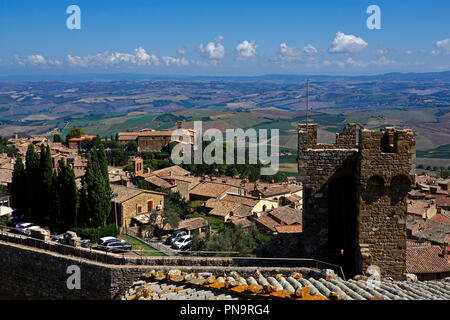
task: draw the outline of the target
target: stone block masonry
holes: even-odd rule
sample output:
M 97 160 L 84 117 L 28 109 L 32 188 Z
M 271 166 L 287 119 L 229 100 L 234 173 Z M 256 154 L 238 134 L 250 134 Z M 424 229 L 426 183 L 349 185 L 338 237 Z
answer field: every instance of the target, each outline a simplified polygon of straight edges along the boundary
M 274 275 L 281 273 L 286 274 L 297 272 L 313 274 L 321 271 L 313 267 L 299 267 L 298 263 L 266 262 L 243 258 L 183 258 L 167 257 L 134 261 L 151 264 L 144 265 L 120 265 L 97 262 L 79 257 L 70 256 L 59 253 L 15 243 L 0 241 L 0 254 L 2 258 L 0 265 L 0 299 L 74 299 L 81 300 L 86 299 L 105 300 L 118 299 L 132 283 L 142 275 L 153 270 L 159 270 L 165 272 L 175 268 L 187 272 L 210 272 L 216 274 L 222 274 L 226 272 L 236 271 L 243 275 L 252 275 L 256 269 Z M 72 265 L 80 267 L 80 289 L 67 289 L 67 279 L 72 275 L 67 272 L 67 268 Z
M 302 256 L 324 259 L 342 265 L 349 276 L 364 272 L 370 264 L 380 267 L 382 275 L 400 279 L 406 270 L 406 195 L 414 182 L 415 152 L 415 143 L 412 130 L 398 130 L 394 128 L 385 128 L 378 131 L 357 128 L 357 124 L 347 124 L 342 133 L 336 135 L 336 144 L 317 144 L 317 124 L 298 124 L 298 172 L 303 185 L 303 249 Z

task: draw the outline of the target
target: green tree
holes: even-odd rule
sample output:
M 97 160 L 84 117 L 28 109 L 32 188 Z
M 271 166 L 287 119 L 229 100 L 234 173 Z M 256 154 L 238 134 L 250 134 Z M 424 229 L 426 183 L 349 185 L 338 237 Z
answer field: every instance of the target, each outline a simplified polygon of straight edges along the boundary
M 100 159 L 106 158 L 104 151 L 99 153 L 104 153 L 99 157 L 98 149 L 94 147 L 88 155 L 88 164 L 85 175 L 83 179 L 84 190 L 85 194 L 82 195 L 82 205 L 84 206 L 83 210 L 85 210 L 83 219 L 86 219 L 88 224 L 95 227 L 104 226 L 111 210 L 111 193 L 109 183 L 109 178 L 105 179 L 104 172 L 100 163 Z
M 53 137 L 53 142 L 59 143 L 57 142 L 63 142 L 61 136 L 58 134 L 54 134 Z
M 51 204 L 51 199 L 52 197 L 51 190 L 53 178 L 53 173 L 54 173 L 50 147 L 48 146 L 41 145 L 40 157 L 39 173 L 40 177 L 38 186 L 40 195 L 39 208 L 38 215 L 40 219 L 44 218 L 48 216 Z
M 49 214 L 51 221 L 52 221 L 57 224 L 59 223 L 61 219 L 60 214 L 61 216 L 61 205 L 60 194 L 61 190 L 60 179 L 59 181 L 60 174 L 54 173 L 52 177 L 51 193 L 52 197 L 51 198 L 49 210 Z
M 27 210 L 24 214 L 26 217 L 33 220 L 39 217 L 38 213 L 40 209 L 40 198 L 39 200 L 40 192 L 39 190 L 40 186 L 40 161 L 39 154 L 35 150 L 33 144 L 29 144 L 26 154 L 26 166 L 25 173 L 26 171 L 27 195 L 27 204 L 28 202 Z
M 19 156 L 16 160 L 13 171 L 12 176 L 11 190 L 12 196 L 12 206 L 20 211 L 22 214 L 27 212 L 28 205 L 27 202 L 27 179 L 24 165 L 21 157 Z
M 79 198 L 78 191 L 76 184 L 75 175 L 73 170 L 70 165 L 66 165 L 64 161 L 60 159 L 59 163 L 58 174 L 58 185 L 60 185 L 59 200 L 60 198 L 60 209 L 61 211 L 60 216 L 64 222 L 68 226 L 73 226 L 77 225 L 78 207 Z
M 82 128 L 78 127 L 73 127 L 66 136 L 66 141 L 67 141 L 72 138 L 78 138 L 82 135 L 86 134 L 84 130 Z

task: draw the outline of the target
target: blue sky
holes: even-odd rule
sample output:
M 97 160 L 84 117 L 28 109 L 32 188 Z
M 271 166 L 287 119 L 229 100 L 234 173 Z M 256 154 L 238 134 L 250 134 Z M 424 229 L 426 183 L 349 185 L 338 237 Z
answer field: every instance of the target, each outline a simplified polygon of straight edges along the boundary
M 249 1 L 220 0 L 162 1 L 100 1 L 60 0 L 46 1 L 0 0 L 0 71 L 3 75 L 14 74 L 44 74 L 130 72 L 156 74 L 227 75 L 255 75 L 272 73 L 295 74 L 375 74 L 395 71 L 408 72 L 426 72 L 450 70 L 450 1 L 355 1 Z M 78 5 L 81 11 L 81 29 L 69 30 L 66 25 L 67 17 L 66 8 L 71 4 Z M 371 15 L 365 12 L 369 5 L 378 5 L 381 13 L 381 29 L 367 29 L 366 20 Z

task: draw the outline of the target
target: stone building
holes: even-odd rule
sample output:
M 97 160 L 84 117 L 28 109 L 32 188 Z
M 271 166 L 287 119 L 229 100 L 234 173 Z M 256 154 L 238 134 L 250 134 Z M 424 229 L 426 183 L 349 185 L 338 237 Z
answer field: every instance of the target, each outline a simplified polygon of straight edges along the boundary
M 139 152 L 161 152 L 164 147 L 168 146 L 172 139 L 172 135 L 175 134 L 175 130 L 162 130 L 144 129 L 140 131 L 126 132 L 118 132 L 118 139 L 120 144 L 125 145 L 130 142 L 136 142 Z M 187 143 L 193 145 L 194 140 L 194 136 L 195 130 L 191 129 L 182 129 L 180 126 L 177 131 L 180 135 L 179 140 L 173 140 L 182 143 Z
M 414 183 L 415 153 L 415 143 L 412 130 L 398 130 L 391 127 L 378 130 L 358 129 L 356 124 L 347 124 L 342 133 L 336 135 L 336 144 L 317 144 L 317 124 L 298 124 L 298 171 L 300 179 L 303 183 L 303 255 L 322 259 L 342 265 L 346 273 L 350 276 L 366 271 L 368 266 L 375 265 L 379 267 L 382 275 L 399 279 L 406 270 L 406 228 L 407 194 Z
M 115 223 L 116 221 L 119 227 L 126 227 L 130 226 L 133 218 L 142 214 L 151 212 L 155 210 L 159 211 L 163 210 L 164 202 L 164 193 L 146 190 L 135 188 L 131 188 L 124 186 L 111 184 L 111 188 L 113 193 L 110 222 Z

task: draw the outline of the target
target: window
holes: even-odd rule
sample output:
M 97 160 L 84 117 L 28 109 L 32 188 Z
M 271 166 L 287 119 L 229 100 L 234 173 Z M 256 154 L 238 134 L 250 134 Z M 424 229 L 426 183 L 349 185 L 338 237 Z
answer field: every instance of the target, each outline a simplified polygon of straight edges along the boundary
M 147 204 L 147 212 L 149 212 L 153 211 L 153 201 L 148 201 Z

